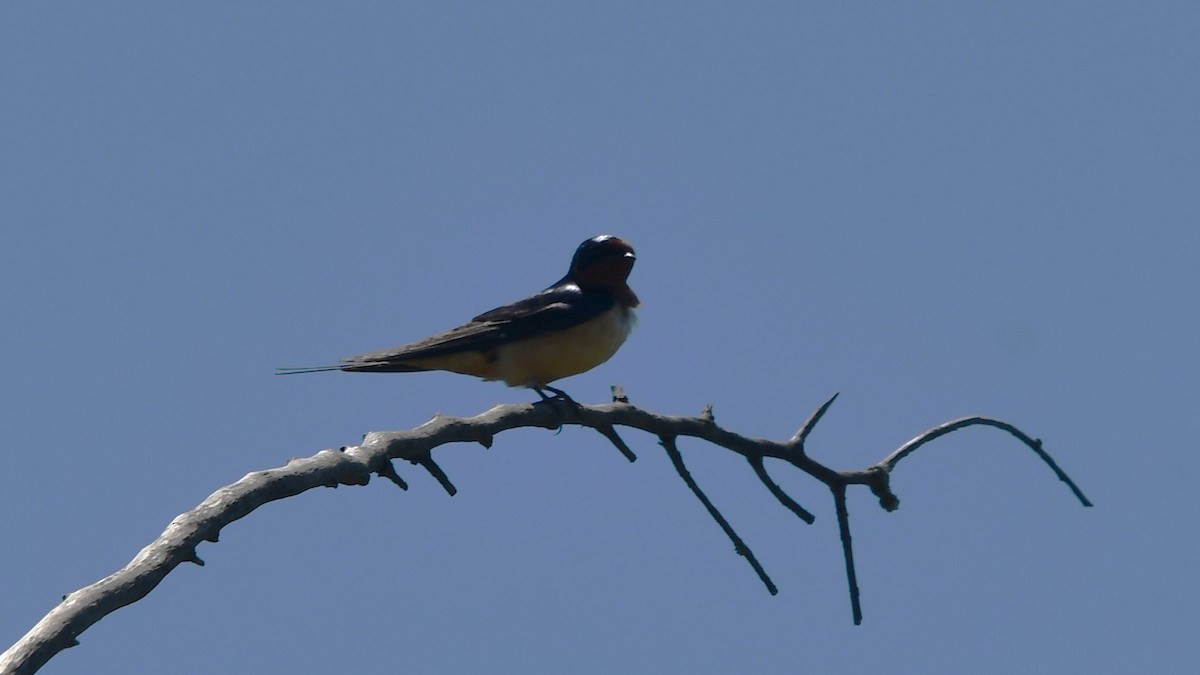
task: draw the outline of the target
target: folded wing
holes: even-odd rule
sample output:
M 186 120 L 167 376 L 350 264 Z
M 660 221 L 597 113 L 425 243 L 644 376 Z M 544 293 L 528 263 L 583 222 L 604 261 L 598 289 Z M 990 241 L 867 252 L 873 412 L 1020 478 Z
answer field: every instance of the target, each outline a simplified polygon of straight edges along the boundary
M 495 350 L 500 346 L 534 336 L 568 329 L 595 317 L 611 308 L 615 302 L 611 295 L 584 291 L 573 285 L 554 287 L 513 304 L 491 310 L 476 317 L 469 323 L 419 341 L 383 350 L 342 358 L 340 370 L 362 372 L 409 372 L 429 370 L 447 370 L 488 378 L 493 376 L 491 365 L 495 359 Z

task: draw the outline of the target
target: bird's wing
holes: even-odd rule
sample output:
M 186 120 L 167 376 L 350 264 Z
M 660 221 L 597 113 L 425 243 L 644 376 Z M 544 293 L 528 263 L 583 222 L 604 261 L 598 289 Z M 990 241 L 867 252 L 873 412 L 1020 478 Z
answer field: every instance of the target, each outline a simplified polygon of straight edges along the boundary
M 435 358 L 472 351 L 485 352 L 506 343 L 513 342 L 541 333 L 565 330 L 596 316 L 611 308 L 615 301 L 609 294 L 580 291 L 578 287 L 572 285 L 554 287 L 518 302 L 491 310 L 476 317 L 469 323 L 419 341 L 383 350 L 342 358 L 342 369 L 358 368 L 380 370 L 392 368 L 419 370 L 424 368 L 404 368 L 405 361 Z

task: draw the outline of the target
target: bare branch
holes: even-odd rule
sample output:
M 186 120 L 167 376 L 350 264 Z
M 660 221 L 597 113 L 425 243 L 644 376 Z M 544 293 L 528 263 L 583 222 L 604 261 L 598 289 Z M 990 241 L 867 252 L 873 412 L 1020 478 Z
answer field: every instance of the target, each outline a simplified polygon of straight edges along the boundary
M 1073 481 L 1043 449 L 1041 440 L 1033 438 L 1007 422 L 982 416 L 973 416 L 950 421 L 923 433 L 903 445 L 878 464 L 889 472 L 904 458 L 921 446 L 944 435 L 969 426 L 980 425 L 995 427 L 1010 433 L 1031 449 L 1047 464 L 1060 480 L 1066 484 L 1085 507 L 1091 507 L 1092 504 Z
M 774 482 L 766 470 L 762 456 L 756 455 L 748 458 L 749 462 L 760 480 L 764 485 L 781 504 L 790 510 L 802 520 L 810 525 L 815 522 L 815 516 L 784 492 L 780 486 Z
M 849 518 L 846 500 L 846 487 L 844 484 L 832 486 L 835 508 L 842 545 L 852 610 L 852 614 L 855 625 L 860 625 L 862 621 L 862 615 L 859 589 L 854 565 L 851 536 L 849 526 Z
M 728 522 L 699 487 L 687 468 L 677 447 L 674 436 L 664 436 L 659 439 L 661 444 L 667 452 L 679 475 L 734 544 L 735 552 L 746 558 L 768 590 L 771 595 L 777 595 L 778 589 L 752 552 Z
M 740 436 L 717 425 L 710 406 L 697 417 L 664 416 L 630 405 L 620 388 L 614 388 L 614 403 L 592 406 L 552 399 L 533 404 L 501 405 L 469 419 L 437 415 L 425 424 L 405 432 L 368 432 L 361 445 L 321 451 L 311 457 L 291 460 L 282 467 L 254 472 L 215 492 L 191 510 L 176 517 L 161 534 L 120 571 L 70 594 L 0 658 L 0 673 L 34 673 L 58 652 L 77 644 L 76 637 L 103 617 L 146 596 L 177 566 L 184 563 L 202 564 L 196 549 L 204 542 L 217 542 L 221 529 L 268 503 L 323 486 L 367 485 L 373 473 L 407 489 L 392 463 L 399 459 L 424 466 L 451 495 L 456 489 L 431 456 L 434 449 L 450 443 L 467 442 L 490 447 L 495 434 L 518 427 L 557 429 L 565 425 L 589 426 L 603 435 L 632 462 L 634 455 L 616 432 L 616 425 L 637 429 L 659 437 L 681 476 L 729 536 L 739 554 L 745 555 L 771 593 L 778 592 L 761 565 L 707 498 L 686 469 L 676 445 L 677 437 L 695 437 L 744 456 L 766 488 L 796 516 L 810 523 L 814 516 L 789 497 L 765 472 L 764 458 L 778 458 L 827 485 L 832 490 L 842 539 L 855 624 L 862 618 L 852 556 L 845 492 L 848 485 L 867 485 L 887 510 L 899 505 L 887 481 L 897 463 L 920 446 L 954 430 L 973 425 L 988 425 L 1008 431 L 1034 450 L 1087 507 L 1092 504 L 1041 447 L 1041 443 L 1005 422 L 983 417 L 963 418 L 935 428 L 908 442 L 876 465 L 863 470 L 837 471 L 809 457 L 802 444 L 835 399 L 825 402 L 793 438 L 783 442 Z
M 390 480 L 402 490 L 408 491 L 409 487 L 407 483 L 396 471 L 392 462 L 388 461 L 382 465 L 377 474 Z
M 630 463 L 635 462 L 637 458 L 627 445 L 615 430 L 612 425 L 603 425 L 594 428 L 611 441 L 613 444 L 625 457 Z
M 58 652 L 77 644 L 76 637 L 105 616 L 146 596 L 176 565 L 196 560 L 196 548 L 203 540 L 216 541 L 219 531 L 226 525 L 247 515 L 260 506 L 327 484 L 367 485 L 371 474 L 359 453 L 324 450 L 309 458 L 293 460 L 283 467 L 250 473 L 235 483 L 218 490 L 193 509 L 175 518 L 158 538 L 144 549 L 123 569 L 89 586 L 69 594 L 26 635 L 0 657 L 0 673 L 34 673 Z
M 438 482 L 451 497 L 457 494 L 457 488 L 452 484 L 444 470 L 428 454 L 424 456 L 410 461 L 415 464 L 419 465 L 426 469 Z

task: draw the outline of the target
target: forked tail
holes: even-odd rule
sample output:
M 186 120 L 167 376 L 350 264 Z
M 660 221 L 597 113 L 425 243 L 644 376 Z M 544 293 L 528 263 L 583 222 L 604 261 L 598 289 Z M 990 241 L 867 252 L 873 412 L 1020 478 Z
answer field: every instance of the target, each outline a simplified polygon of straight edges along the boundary
M 324 365 L 324 366 L 293 368 L 278 368 L 274 371 L 276 375 L 285 375 L 309 373 L 341 370 L 343 366 L 335 365 Z

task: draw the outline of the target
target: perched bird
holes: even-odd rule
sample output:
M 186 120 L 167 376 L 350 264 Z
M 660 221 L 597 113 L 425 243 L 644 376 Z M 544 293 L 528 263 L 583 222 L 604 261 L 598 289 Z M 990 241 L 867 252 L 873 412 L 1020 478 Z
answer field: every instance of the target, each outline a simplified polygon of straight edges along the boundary
M 565 400 L 572 400 L 562 390 L 549 386 L 550 382 L 586 371 L 610 359 L 624 342 L 635 322 L 634 309 L 640 302 L 626 282 L 636 258 L 628 242 L 607 234 L 585 240 L 576 251 L 565 277 L 537 294 L 478 315 L 467 324 L 409 344 L 344 358 L 336 365 L 276 370 L 278 375 L 338 370 L 354 372 L 409 372 L 442 370 L 505 382 L 509 386 L 530 388 L 547 400 L 546 390 Z

